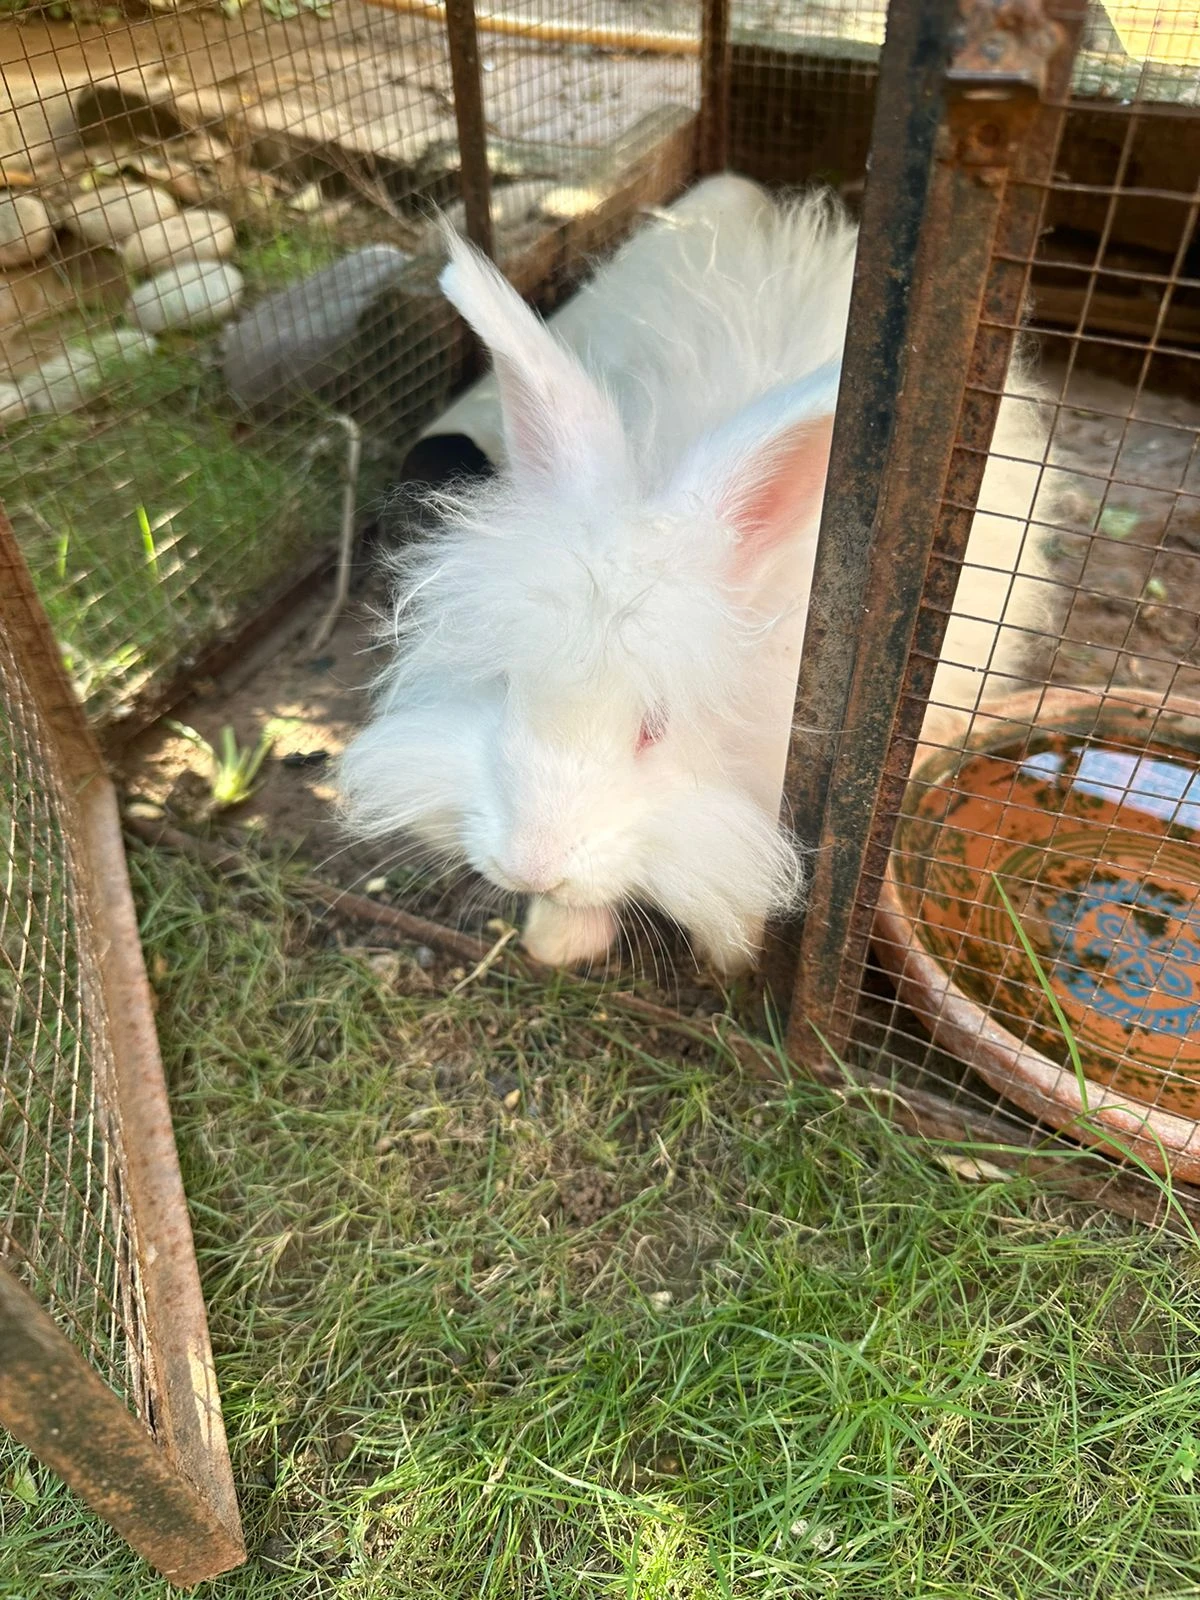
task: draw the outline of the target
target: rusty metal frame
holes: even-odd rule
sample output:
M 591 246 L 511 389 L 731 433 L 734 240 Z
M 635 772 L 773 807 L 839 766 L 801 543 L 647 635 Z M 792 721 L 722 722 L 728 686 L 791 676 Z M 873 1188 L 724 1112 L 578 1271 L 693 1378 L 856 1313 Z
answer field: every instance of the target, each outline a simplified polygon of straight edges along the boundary
M 126 868 L 116 792 L 73 694 L 53 636 L 8 521 L 0 514 L 0 624 L 49 738 L 79 851 L 80 888 L 96 915 L 95 961 L 115 1075 L 109 1108 L 122 1132 L 125 1151 L 122 1178 L 135 1222 L 145 1341 L 152 1365 L 149 1427 L 105 1384 L 32 1295 L 6 1271 L 0 1271 L 0 1422 L 57 1472 L 144 1557 L 175 1584 L 190 1585 L 240 1564 L 245 1555 L 188 1212 L 176 1152 L 148 982 Z
M 1034 0 L 914 0 L 891 8 L 883 54 L 852 310 L 798 693 L 786 792 L 798 834 L 817 843 L 809 904 L 802 929 L 780 931 L 767 969 L 776 994 L 786 994 L 794 973 L 787 1039 L 792 1058 L 814 1066 L 844 1048 L 870 935 L 872 884 L 880 881 L 946 622 L 980 484 L 1028 271 L 996 255 L 1031 256 L 1043 190 L 1010 184 L 1010 178 L 1051 172 L 1083 5 L 1075 0 L 1044 7 Z M 971 450 L 959 446 L 960 417 L 970 388 L 990 394 L 990 405 L 973 395 Z M 896 573 L 927 574 L 925 583 L 896 583 Z
M 490 180 L 486 126 L 474 0 L 445 0 L 445 20 L 458 138 L 461 191 L 468 239 L 490 257 L 494 254 Z
M 698 165 L 701 175 L 724 171 L 729 164 L 732 58 L 731 0 L 703 0 L 700 49 L 701 62 L 700 119 Z

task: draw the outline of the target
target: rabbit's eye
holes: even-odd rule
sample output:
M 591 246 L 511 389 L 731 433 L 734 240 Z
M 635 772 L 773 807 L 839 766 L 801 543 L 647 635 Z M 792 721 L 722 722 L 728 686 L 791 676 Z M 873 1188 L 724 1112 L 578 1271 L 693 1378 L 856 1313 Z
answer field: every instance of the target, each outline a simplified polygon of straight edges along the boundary
M 635 753 L 640 755 L 644 751 L 658 742 L 662 737 L 666 728 L 666 718 L 663 712 L 658 710 L 647 713 L 640 724 L 635 746 Z

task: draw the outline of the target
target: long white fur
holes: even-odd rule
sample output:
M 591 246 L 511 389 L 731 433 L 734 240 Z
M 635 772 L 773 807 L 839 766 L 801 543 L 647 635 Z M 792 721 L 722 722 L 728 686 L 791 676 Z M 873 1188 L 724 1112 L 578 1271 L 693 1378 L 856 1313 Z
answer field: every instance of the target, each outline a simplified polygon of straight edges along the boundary
M 454 238 L 442 288 L 495 352 L 509 465 L 497 480 L 444 500 L 440 533 L 397 559 L 402 582 L 394 616 L 395 658 L 383 682 L 379 715 L 346 752 L 341 781 L 351 827 L 368 836 L 406 831 L 507 888 L 533 894 L 525 942 L 542 959 L 568 962 L 600 955 L 616 934 L 621 906 L 639 900 L 668 912 L 722 971 L 753 960 L 765 918 L 796 903 L 802 887 L 800 851 L 777 817 L 857 237 L 853 226 L 827 196 L 778 205 L 745 179 L 715 178 L 641 232 L 583 294 L 556 339 L 485 262 Z M 1033 386 L 1022 379 L 1031 402 L 1005 402 L 958 593 L 964 620 L 952 623 L 933 696 L 945 705 L 974 707 L 992 675 L 1013 672 L 1023 627 L 1035 626 L 1045 573 L 1040 546 L 1025 533 L 1043 450 Z M 648 728 L 663 736 L 640 750 Z

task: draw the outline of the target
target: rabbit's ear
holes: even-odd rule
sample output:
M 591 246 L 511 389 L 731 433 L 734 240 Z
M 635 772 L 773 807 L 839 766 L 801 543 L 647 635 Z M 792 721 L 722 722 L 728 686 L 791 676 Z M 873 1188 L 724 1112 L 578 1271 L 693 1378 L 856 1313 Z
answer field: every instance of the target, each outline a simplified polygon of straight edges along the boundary
M 589 492 L 626 474 L 627 453 L 621 423 L 613 403 L 525 303 L 497 269 L 446 225 L 443 229 L 451 257 L 439 280 L 442 291 L 491 352 L 500 393 L 507 450 L 514 475 L 532 487 L 560 490 L 573 487 Z
M 840 364 L 832 362 L 798 384 L 768 394 L 703 441 L 687 457 L 676 480 L 676 489 L 713 509 L 736 529 L 744 566 L 751 568 L 812 522 L 820 510 L 828 463 Z

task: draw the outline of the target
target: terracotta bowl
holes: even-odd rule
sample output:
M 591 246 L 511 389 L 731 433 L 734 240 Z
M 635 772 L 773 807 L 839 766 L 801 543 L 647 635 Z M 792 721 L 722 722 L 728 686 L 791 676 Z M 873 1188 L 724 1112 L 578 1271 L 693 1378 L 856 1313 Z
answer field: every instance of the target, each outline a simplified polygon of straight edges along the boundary
M 1118 700 L 1064 690 L 1016 696 L 979 717 L 959 749 L 925 744 L 917 752 L 874 922 L 876 953 L 939 1046 L 968 1063 L 1000 1094 L 1055 1128 L 1189 1182 L 1200 1179 L 1200 704 L 1121 689 Z M 1085 1079 L 1082 1093 L 1063 1032 L 995 884 L 999 878 L 1076 1040 Z

